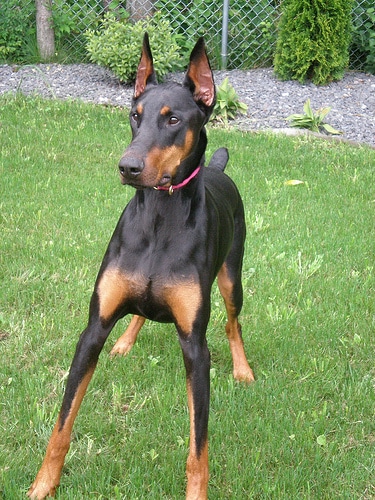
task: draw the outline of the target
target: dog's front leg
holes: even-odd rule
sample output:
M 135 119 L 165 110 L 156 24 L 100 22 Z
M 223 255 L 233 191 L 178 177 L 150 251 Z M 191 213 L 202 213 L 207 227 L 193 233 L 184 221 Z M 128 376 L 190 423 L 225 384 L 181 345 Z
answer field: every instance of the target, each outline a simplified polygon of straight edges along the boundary
M 56 488 L 59 485 L 62 467 L 69 448 L 72 428 L 81 403 L 96 366 L 99 355 L 111 328 L 104 329 L 99 322 L 95 325 L 91 322 L 87 329 L 83 332 L 77 345 L 76 352 L 71 365 L 61 409 L 48 444 L 44 460 L 34 482 L 27 493 L 30 498 L 40 500 L 48 496 L 54 496 Z
M 209 407 L 210 385 L 210 355 L 205 338 L 195 338 L 194 333 L 188 336 L 180 333 L 180 342 L 182 349 L 186 369 L 188 402 L 190 419 L 190 449 L 186 467 L 187 479 L 186 500 L 206 500 L 209 474 L 208 459 L 208 423 Z
M 171 286 L 164 289 L 164 298 L 172 313 L 177 330 L 185 364 L 190 424 L 190 449 L 186 469 L 187 477 L 186 500 L 206 500 L 209 474 L 208 461 L 208 424 L 210 389 L 210 355 L 205 336 L 210 314 L 210 289 L 203 290 L 197 279 L 192 278 L 179 283 L 175 283 Z

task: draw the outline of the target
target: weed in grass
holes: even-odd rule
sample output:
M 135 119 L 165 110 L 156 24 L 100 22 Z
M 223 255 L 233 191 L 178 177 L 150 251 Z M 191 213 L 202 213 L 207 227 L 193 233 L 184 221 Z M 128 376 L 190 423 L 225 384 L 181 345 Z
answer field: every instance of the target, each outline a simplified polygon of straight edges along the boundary
M 313 260 L 303 260 L 301 251 L 298 251 L 297 258 L 293 267 L 300 277 L 307 280 L 315 274 L 321 267 L 323 260 L 323 255 L 316 255 Z
M 255 216 L 255 218 L 252 225 L 254 232 L 257 233 L 264 231 L 266 231 L 270 226 L 270 224 L 269 223 L 265 223 L 264 216 L 263 216 L 258 213 L 256 213 Z
M 301 128 L 310 130 L 314 132 L 320 132 L 322 131 L 329 134 L 336 135 L 341 134 L 341 132 L 335 129 L 330 125 L 324 122 L 325 118 L 332 108 L 328 107 L 324 107 L 314 112 L 311 107 L 310 99 L 308 99 L 304 105 L 304 114 L 292 114 L 286 119 L 291 122 L 291 127 Z
M 210 421 L 211 497 L 219 500 L 256 498 L 295 499 L 334 499 L 372 498 L 373 489 L 375 381 L 374 363 L 375 285 L 373 231 L 373 180 L 374 150 L 315 140 L 210 129 L 208 158 L 217 147 L 228 146 L 231 158 L 226 171 L 241 188 L 246 208 L 248 235 L 243 269 L 244 303 L 241 319 L 244 341 L 258 381 L 247 389 L 231 379 L 231 359 L 224 332 L 225 316 L 220 295 L 213 289 L 211 321 L 207 332 L 212 362 L 211 416 Z M 0 158 L 0 230 L 2 235 L 0 257 L 0 422 L 0 495 L 5 499 L 23 498 L 42 457 L 61 399 L 66 374 L 79 334 L 85 325 L 89 299 L 100 261 L 118 219 L 132 192 L 118 183 L 116 163 L 130 137 L 126 114 L 121 110 L 81 104 L 6 96 L 0 99 L 2 154 Z M 128 358 L 111 360 L 108 352 L 125 327 L 126 320 L 116 326 L 104 350 L 78 418 L 59 496 L 68 500 L 102 498 L 183 498 L 183 478 L 189 433 L 184 372 L 179 345 L 172 326 L 147 323 Z M 284 185 L 290 178 L 304 181 L 304 185 Z

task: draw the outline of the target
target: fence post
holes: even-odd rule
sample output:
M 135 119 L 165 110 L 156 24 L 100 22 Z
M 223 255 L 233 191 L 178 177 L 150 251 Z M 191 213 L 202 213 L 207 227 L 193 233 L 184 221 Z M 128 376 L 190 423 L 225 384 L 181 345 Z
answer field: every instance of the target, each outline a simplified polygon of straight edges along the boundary
M 227 50 L 228 32 L 229 10 L 229 0 L 223 0 L 223 13 L 222 30 L 222 34 L 221 57 L 221 69 L 226 71 L 227 67 L 227 56 L 228 58 Z

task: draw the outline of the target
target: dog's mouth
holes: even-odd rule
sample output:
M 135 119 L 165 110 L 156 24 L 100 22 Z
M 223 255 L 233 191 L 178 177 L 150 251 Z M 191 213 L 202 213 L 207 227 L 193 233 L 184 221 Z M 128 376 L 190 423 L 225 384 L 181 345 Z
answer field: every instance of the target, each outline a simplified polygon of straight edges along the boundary
M 127 185 L 140 190 L 149 188 L 160 189 L 158 188 L 169 187 L 172 182 L 172 178 L 170 174 L 166 174 L 162 175 L 160 179 L 155 181 L 156 180 L 151 180 L 139 178 L 129 178 L 120 171 L 120 179 L 122 184 Z
M 169 167 L 176 162 L 169 161 L 168 165 L 161 161 L 159 157 L 150 159 L 134 153 L 130 154 L 126 154 L 121 158 L 118 166 L 119 170 L 121 183 L 124 185 L 129 185 L 137 189 L 153 188 L 158 189 L 168 189 L 172 184 L 172 177 L 177 170 L 180 163 L 179 161 L 174 168 Z
M 164 174 L 159 181 L 156 186 L 154 186 L 156 190 L 159 187 L 169 187 L 166 185 L 171 184 L 172 178 L 171 180 L 171 175 L 167 174 Z

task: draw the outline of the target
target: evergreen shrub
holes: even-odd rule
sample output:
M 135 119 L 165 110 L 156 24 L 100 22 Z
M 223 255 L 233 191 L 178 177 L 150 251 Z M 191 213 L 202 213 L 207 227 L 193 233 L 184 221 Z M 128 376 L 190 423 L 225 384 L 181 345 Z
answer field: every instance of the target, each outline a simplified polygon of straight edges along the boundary
M 349 46 L 351 39 L 351 15 L 353 0 L 285 0 L 282 4 L 282 12 L 279 25 L 279 29 L 274 60 L 274 68 L 277 75 L 283 80 L 294 79 L 303 82 L 308 79 L 317 84 L 325 84 L 331 81 L 341 79 L 349 61 Z

